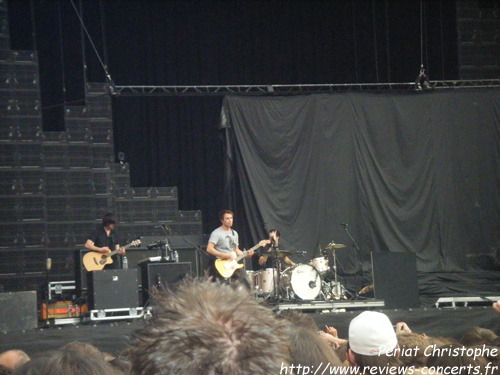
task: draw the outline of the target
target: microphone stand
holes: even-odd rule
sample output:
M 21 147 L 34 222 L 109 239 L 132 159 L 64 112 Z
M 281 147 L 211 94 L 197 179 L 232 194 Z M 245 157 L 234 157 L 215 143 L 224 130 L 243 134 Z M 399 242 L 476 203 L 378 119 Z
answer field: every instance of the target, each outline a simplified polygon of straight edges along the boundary
M 344 229 L 351 240 L 354 246 L 358 251 L 358 255 L 360 251 L 360 249 L 356 242 L 350 233 L 348 229 L 349 225 L 347 224 L 341 224 L 344 228 Z
M 162 260 L 167 261 L 171 259 L 170 254 L 171 256 L 171 250 L 168 235 L 168 228 L 164 225 L 161 226 L 165 233 L 165 239 L 166 237 L 165 244 L 159 249 L 161 249 L 162 255 Z
M 51 299 L 50 280 L 50 271 L 52 266 L 52 262 L 51 258 L 47 258 L 46 263 L 46 284 L 47 288 L 46 293 L 46 298 L 45 311 L 46 315 L 45 324 L 48 328 L 50 326 L 49 313 L 49 304 Z
M 205 256 L 209 257 L 210 255 L 203 251 L 200 246 L 194 243 L 190 240 L 164 225 L 162 225 L 163 230 L 168 233 L 172 235 L 179 236 L 183 241 L 192 246 L 196 250 L 198 254 L 202 254 Z M 199 273 L 195 276 L 203 276 L 199 274 L 200 269 L 200 261 L 198 256 L 196 256 L 195 259 L 196 272 Z M 167 247 L 169 243 L 168 237 L 167 238 Z
M 281 296 L 280 295 L 280 266 L 279 257 L 277 253 L 277 246 L 275 246 L 275 241 L 271 241 L 271 248 L 272 264 L 274 265 L 272 277 L 274 288 L 274 294 L 278 304 L 279 306 Z M 276 278 L 274 274 L 274 273 L 276 269 Z
M 348 227 L 350 226 L 347 224 L 341 224 L 344 228 L 345 231 L 352 242 L 354 247 L 356 248 L 358 253 L 357 252 L 358 257 L 361 252 L 360 249 L 355 240 L 349 231 Z M 354 296 L 353 294 L 348 292 L 353 297 L 358 296 L 358 294 L 356 292 Z M 359 258 L 358 259 L 359 261 Z M 347 292 L 347 289 L 346 290 Z

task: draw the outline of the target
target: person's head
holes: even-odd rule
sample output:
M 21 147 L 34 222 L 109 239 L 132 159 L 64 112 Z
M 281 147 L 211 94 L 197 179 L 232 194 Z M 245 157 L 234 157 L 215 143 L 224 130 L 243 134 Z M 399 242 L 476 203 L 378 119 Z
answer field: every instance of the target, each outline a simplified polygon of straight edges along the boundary
M 219 214 L 219 218 L 223 226 L 230 227 L 232 227 L 234 215 L 232 211 L 228 210 L 222 210 Z
M 296 326 L 290 323 L 288 333 L 289 331 L 290 348 L 292 359 L 292 364 L 297 365 L 301 365 L 310 368 L 316 369 L 328 363 L 331 366 L 342 366 L 341 362 L 335 353 L 323 339 L 313 330 L 309 327 L 300 325 Z
M 102 351 L 93 345 L 89 343 L 76 341 L 72 341 L 61 348 L 64 349 L 79 350 L 85 353 L 89 356 L 95 356 L 105 360 L 108 362 L 114 359 L 115 357 L 108 353 Z
M 35 358 L 19 368 L 13 373 L 16 375 L 104 375 L 123 375 L 120 371 L 114 368 L 103 359 L 98 356 L 90 355 L 84 349 L 73 347 L 63 347 L 54 351 L 41 354 Z
M 13 373 L 13 369 L 7 367 L 3 365 L 0 365 L 0 375 L 9 375 Z
M 498 337 L 492 330 L 479 327 L 475 326 L 466 331 L 459 340 L 461 344 L 466 346 L 483 345 L 481 344 L 489 345 Z
M 290 352 L 287 339 L 287 322 L 275 320 L 271 310 L 258 304 L 242 285 L 232 286 L 203 279 L 204 280 L 183 281 L 175 292 L 162 293 L 157 296 L 157 306 L 155 315 L 144 328 L 137 332 L 130 354 L 132 365 L 132 373 L 137 375 L 184 374 L 254 375 L 279 373 L 281 364 L 289 365 L 290 361 Z
M 13 370 L 21 366 L 29 361 L 30 357 L 24 351 L 16 349 L 12 349 L 14 350 L 9 350 L 4 352 L 0 354 L 0 364 Z
M 293 326 L 298 327 L 300 326 L 308 328 L 315 332 L 319 330 L 319 328 L 313 318 L 304 313 L 300 311 L 294 310 L 284 310 L 277 315 L 277 319 L 283 319 L 289 321 Z
M 427 363 L 427 367 L 432 368 L 443 373 L 448 374 L 453 373 L 459 375 L 472 373 L 466 367 L 470 365 L 474 369 L 478 369 L 480 374 L 486 374 L 485 369 L 488 363 L 484 357 L 477 357 L 470 355 L 460 349 L 465 348 L 460 344 L 451 344 L 449 345 L 442 346 L 428 353 Z
M 104 215 L 102 219 L 102 226 L 109 229 L 114 229 L 116 225 L 116 219 L 112 213 L 108 213 Z
M 395 331 L 392 324 L 387 316 L 382 313 L 369 311 L 365 311 L 353 319 L 350 323 L 349 327 L 348 342 L 349 348 L 347 352 L 347 358 L 351 365 L 359 366 L 362 373 L 367 368 L 377 367 L 382 368 L 396 366 L 400 364 L 395 351 L 398 347 L 398 343 Z
M 275 229 L 271 229 L 269 232 L 269 238 L 273 237 L 276 239 L 274 240 L 279 240 L 280 236 L 280 234 L 279 230 Z
M 418 333 L 408 332 L 402 332 L 397 334 L 398 342 L 399 346 L 404 353 L 405 354 L 399 357 L 403 365 L 421 367 L 425 365 L 427 357 L 426 358 L 425 351 L 430 344 L 428 337 L 424 337 Z

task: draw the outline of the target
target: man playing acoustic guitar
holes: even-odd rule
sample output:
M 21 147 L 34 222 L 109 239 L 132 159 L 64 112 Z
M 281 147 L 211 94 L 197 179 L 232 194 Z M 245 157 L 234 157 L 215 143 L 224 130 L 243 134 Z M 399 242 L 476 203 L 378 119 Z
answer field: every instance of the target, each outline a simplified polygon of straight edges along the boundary
M 105 255 L 111 253 L 112 249 L 120 249 L 116 254 L 125 255 L 125 249 L 120 247 L 117 241 L 115 229 L 116 227 L 116 220 L 112 213 L 108 213 L 102 217 L 102 226 L 99 226 L 88 238 L 85 244 L 85 248 Z M 120 263 L 117 255 L 114 255 L 110 258 L 114 261 L 106 265 L 104 268 L 108 269 L 113 268 L 120 268 Z
M 259 247 L 270 243 L 270 240 L 261 240 L 258 245 L 244 252 L 239 249 L 239 240 L 238 233 L 232 229 L 233 221 L 233 212 L 228 210 L 224 210 L 219 213 L 219 218 L 221 222 L 221 226 L 214 230 L 211 234 L 207 247 L 207 252 L 219 259 L 213 260 L 213 264 L 209 267 L 209 275 L 215 278 L 226 280 L 231 279 L 237 280 L 251 290 L 252 288 L 242 264 L 236 262 L 244 257 L 250 258 L 254 254 L 254 250 Z

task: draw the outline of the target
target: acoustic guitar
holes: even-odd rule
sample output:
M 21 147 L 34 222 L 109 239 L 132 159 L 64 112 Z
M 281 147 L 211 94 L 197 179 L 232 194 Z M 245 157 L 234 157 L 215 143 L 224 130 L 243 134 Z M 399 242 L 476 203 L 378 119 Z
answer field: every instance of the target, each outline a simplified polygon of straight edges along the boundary
M 105 266 L 105 265 L 113 263 L 112 256 L 118 253 L 121 248 L 118 248 L 111 252 L 107 254 L 103 254 L 98 252 L 92 251 L 85 254 L 82 260 L 85 268 L 88 272 L 102 270 Z M 124 250 L 132 246 L 137 246 L 141 244 L 141 240 L 138 239 L 122 247 Z

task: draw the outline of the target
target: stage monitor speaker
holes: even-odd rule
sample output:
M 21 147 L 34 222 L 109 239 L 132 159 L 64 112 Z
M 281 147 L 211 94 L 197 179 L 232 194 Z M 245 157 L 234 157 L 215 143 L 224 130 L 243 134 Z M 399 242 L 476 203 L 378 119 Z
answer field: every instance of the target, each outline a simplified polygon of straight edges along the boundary
M 151 294 L 156 290 L 175 290 L 176 284 L 183 279 L 192 275 L 191 266 L 191 262 L 181 262 L 177 263 L 173 262 L 146 262 L 141 264 L 142 286 L 143 284 L 142 293 L 143 303 L 147 302 Z
M 89 310 L 125 308 L 139 307 L 137 270 L 133 268 L 129 269 L 107 269 L 99 271 L 88 272 L 88 302 Z
M 36 329 L 38 324 L 37 311 L 37 298 L 36 291 L 24 291 L 22 292 L 18 292 L 0 293 L 0 332 L 5 332 L 24 331 Z
M 83 265 L 82 258 L 90 250 L 81 249 L 75 251 L 74 255 L 75 275 L 75 284 L 77 295 L 81 295 L 81 292 L 86 290 L 87 286 L 87 272 Z M 141 287 L 141 276 L 138 264 L 143 259 L 157 256 L 158 254 L 157 250 L 151 249 L 152 250 L 144 249 L 129 248 L 126 253 L 128 260 L 129 268 L 137 268 L 137 279 L 139 283 L 138 286 L 140 290 Z
M 372 260 L 374 284 L 374 295 L 376 299 L 383 299 L 385 303 L 385 307 L 390 309 L 399 308 L 416 308 L 420 306 L 419 295 L 418 281 L 415 256 L 411 254 L 399 252 L 378 252 L 372 254 Z

